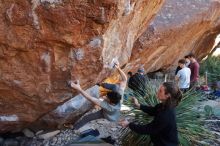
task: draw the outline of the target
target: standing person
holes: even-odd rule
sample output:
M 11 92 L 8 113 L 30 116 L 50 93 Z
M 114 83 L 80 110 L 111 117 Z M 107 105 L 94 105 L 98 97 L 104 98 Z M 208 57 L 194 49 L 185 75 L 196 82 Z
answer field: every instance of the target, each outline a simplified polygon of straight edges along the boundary
M 74 128 L 72 129 L 77 130 L 83 126 L 87 123 L 93 120 L 104 118 L 110 121 L 114 121 L 115 122 L 119 120 L 120 114 L 121 105 L 120 100 L 121 100 L 121 96 L 119 93 L 112 91 L 113 92 L 108 92 L 106 97 L 102 98 L 104 99 L 103 101 L 94 97 L 93 97 L 87 93 L 83 90 L 78 81 L 77 83 L 71 82 L 70 84 L 72 88 L 76 90 L 84 96 L 84 97 L 95 105 L 97 105 L 101 107 L 101 110 L 98 111 L 85 116 L 81 119 L 78 121 L 77 121 L 75 125 L 69 124 L 64 124 L 64 127 Z
M 185 62 L 185 66 L 188 67 L 189 67 L 190 61 L 188 55 L 186 55 L 185 57 L 184 55 Z M 181 70 L 181 67 L 178 65 L 175 71 L 175 75 L 177 75 L 178 71 Z
M 186 62 L 185 64 L 187 68 L 188 66 L 189 68 L 190 60 L 188 55 L 187 54 L 184 58 Z
M 178 146 L 178 136 L 176 120 L 176 116 L 175 107 L 179 104 L 180 100 L 181 102 L 182 94 L 178 87 L 175 83 L 169 82 L 163 82 L 165 83 L 161 84 L 159 89 L 157 93 L 157 98 L 162 102 L 154 107 L 144 105 L 140 104 L 139 103 L 136 98 L 132 98 L 134 99 L 134 105 L 139 109 L 146 113 L 147 113 L 151 116 L 154 116 L 154 119 L 148 124 L 144 125 L 136 124 L 132 121 L 131 123 L 126 120 L 123 120 L 119 122 L 120 125 L 124 127 L 128 127 L 133 131 L 140 134 L 145 134 L 150 135 L 152 143 L 156 146 Z
M 104 88 L 112 91 L 117 92 L 123 97 L 125 88 L 126 88 L 127 82 L 127 77 L 126 75 L 119 66 L 118 64 L 115 64 L 115 68 L 118 70 L 121 77 L 121 81 L 120 82 L 116 84 L 104 83 L 100 83 L 96 84 Z
M 139 68 L 135 74 L 131 76 L 128 82 L 128 87 L 134 91 L 135 92 L 136 92 L 143 97 L 146 95 L 146 86 L 147 80 L 144 74 L 145 70 L 144 72 L 144 68 L 140 67 L 142 68 Z
M 177 75 L 178 71 L 181 70 L 181 67 L 178 65 L 175 71 L 175 75 Z
M 190 82 L 190 89 L 192 88 L 196 88 L 194 87 L 198 86 L 199 74 L 199 66 L 200 68 L 199 64 L 195 58 L 194 54 L 190 54 L 188 55 L 190 62 L 190 63 L 189 67 L 191 71 Z
M 180 69 L 175 77 L 175 79 L 178 83 L 178 85 L 181 91 L 184 93 L 187 91 L 188 91 L 188 90 L 190 86 L 190 80 L 191 72 L 189 68 L 187 67 L 186 66 L 186 61 L 183 59 L 182 59 L 178 61 L 178 66 L 182 69 Z

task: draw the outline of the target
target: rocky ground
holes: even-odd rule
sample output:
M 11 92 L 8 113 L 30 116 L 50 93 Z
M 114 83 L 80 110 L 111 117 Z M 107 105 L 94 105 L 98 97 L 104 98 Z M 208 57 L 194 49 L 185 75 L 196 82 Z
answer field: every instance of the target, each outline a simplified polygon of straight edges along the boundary
M 116 123 L 114 122 L 109 122 L 108 120 L 104 119 L 99 119 L 97 120 L 91 121 L 90 123 L 84 126 L 77 131 L 70 129 L 61 130 L 61 131 L 59 134 L 52 138 L 47 140 L 40 141 L 36 139 L 32 144 L 34 146 L 38 146 L 43 143 L 44 145 L 53 146 L 63 146 L 68 144 L 69 143 L 70 143 L 78 138 L 79 138 L 78 134 L 88 129 L 96 129 L 98 130 L 100 134 L 98 137 L 99 138 L 105 138 L 111 136 L 114 141 L 115 139 L 115 146 L 118 146 L 119 144 L 120 131 L 122 130 L 122 127 Z M 122 113 L 125 113 L 128 109 L 125 107 L 124 106 Z M 121 118 L 125 118 L 124 114 L 122 114 L 121 117 Z M 94 110 L 90 112 L 95 112 L 95 110 Z M 130 115 L 129 118 L 131 118 Z
M 41 134 L 46 132 L 42 132 L 35 133 L 33 137 L 31 138 L 26 137 L 22 136 L 16 136 L 16 138 L 8 138 L 4 139 L 0 138 L 0 146 L 49 146 L 68 146 L 68 144 L 72 143 L 78 139 L 80 133 L 88 129 L 96 129 L 98 130 L 100 134 L 97 138 L 105 138 L 109 136 L 111 136 L 114 141 L 115 139 L 115 146 L 119 146 L 119 141 L 120 131 L 122 127 L 116 123 L 103 119 L 100 119 L 92 121 L 90 123 L 84 126 L 77 131 L 75 131 L 69 128 L 70 129 L 65 129 L 61 130 L 53 131 L 53 133 L 59 132 L 56 136 L 51 136 L 54 134 L 49 133 L 43 134 Z M 32 132 L 28 131 L 27 133 L 26 131 L 26 135 L 30 137 L 33 135 Z M 121 118 L 122 118 L 126 117 L 122 114 Z M 94 112 L 97 110 L 93 110 L 90 112 Z M 4 145 L 3 143 L 4 140 Z
M 123 128 L 116 123 L 110 122 L 104 119 L 100 119 L 91 122 L 78 130 L 79 131 L 75 131 L 71 129 L 66 129 L 58 131 L 54 131 L 58 133 L 58 134 L 54 136 L 50 136 L 54 134 L 48 133 L 46 135 L 42 136 L 43 134 L 39 132 L 39 133 L 33 135 L 32 133 L 28 132 L 25 133 L 30 137 L 32 136 L 34 137 L 30 138 L 22 136 L 16 136 L 16 138 L 10 138 L 4 139 L 0 137 L 0 146 L 50 146 L 67 146 L 75 141 L 79 138 L 79 133 L 87 129 L 96 129 L 98 130 L 100 134 L 97 138 L 104 138 L 110 136 L 116 141 L 114 145 L 115 146 L 120 146 L 119 142 L 120 132 Z M 220 143 L 220 118 L 215 116 L 210 116 L 206 121 L 205 123 L 208 128 L 216 135 L 216 141 L 210 141 L 209 143 L 214 146 L 218 146 Z M 201 101 L 201 108 L 205 106 L 206 105 L 214 106 L 218 106 L 220 104 L 220 100 L 218 99 L 216 100 L 207 100 Z M 121 118 L 125 118 L 125 115 L 127 115 L 126 110 L 122 114 Z M 95 112 L 95 110 L 94 110 L 90 112 Z M 127 117 L 131 118 L 131 115 Z M 4 141 L 4 145 L 3 145 L 3 141 Z

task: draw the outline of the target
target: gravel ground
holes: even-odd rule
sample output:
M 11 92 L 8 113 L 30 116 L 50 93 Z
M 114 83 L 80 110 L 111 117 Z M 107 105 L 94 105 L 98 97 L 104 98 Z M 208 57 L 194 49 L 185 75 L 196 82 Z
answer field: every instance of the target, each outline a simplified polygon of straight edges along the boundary
M 13 139 L 3 139 L 5 141 L 6 145 L 3 146 L 66 146 L 67 144 L 72 142 L 79 138 L 78 134 L 75 133 L 79 133 L 79 131 L 83 131 L 90 128 L 98 130 L 100 134 L 98 138 L 102 138 L 106 137 L 111 136 L 116 142 L 114 146 L 119 146 L 119 142 L 120 130 L 123 128 L 117 124 L 118 123 L 110 122 L 107 120 L 103 119 L 99 119 L 90 122 L 83 127 L 78 130 L 77 132 L 71 129 L 65 129 L 60 131 L 60 133 L 53 137 L 49 139 L 44 140 L 40 139 L 36 136 L 32 138 L 22 137 L 17 137 Z M 220 118 L 218 117 L 211 117 L 206 120 L 208 120 L 205 124 L 212 132 L 216 133 L 216 141 L 207 141 L 210 145 L 215 146 L 219 146 L 220 144 Z M 206 104 L 210 103 L 211 105 L 214 103 L 210 102 L 204 101 Z M 123 114 L 122 113 L 121 118 L 125 118 L 125 116 L 123 116 L 128 114 Z M 2 138 L 0 136 L 0 146 L 1 146 L 1 144 Z M 90 112 L 95 112 L 95 110 L 94 110 Z M 129 119 L 132 116 L 128 116 Z
M 61 132 L 52 138 L 50 139 L 44 140 L 38 139 L 40 138 L 35 137 L 27 144 L 30 146 L 64 146 L 69 143 L 79 138 L 78 133 L 87 129 L 96 129 L 98 130 L 100 134 L 98 137 L 99 138 L 104 138 L 110 136 L 116 141 L 114 146 L 119 146 L 118 142 L 119 142 L 120 131 L 122 128 L 121 126 L 114 122 L 111 122 L 105 119 L 100 119 L 92 121 L 81 128 L 77 131 L 75 131 L 71 129 L 67 129 L 61 130 Z M 120 118 L 124 118 L 123 114 Z M 95 110 L 94 110 L 90 112 L 95 112 Z
M 97 129 L 99 131 L 100 135 L 97 137 L 102 138 L 110 136 L 115 140 L 116 140 L 116 142 L 115 146 L 117 146 L 118 138 L 120 134 L 119 130 L 120 132 L 121 127 L 116 124 L 117 123 L 112 123 L 106 120 L 103 119 L 97 120 L 91 122 L 85 126 L 78 130 L 80 130 L 85 131 L 82 129 L 88 129 L 92 128 L 93 129 Z M 75 131 L 70 129 L 65 129 L 67 130 L 62 130 L 60 134 L 56 135 L 55 137 L 50 140 L 49 141 L 49 145 L 54 146 L 63 146 L 68 143 L 79 137 L 77 136 L 79 135 L 75 134 Z

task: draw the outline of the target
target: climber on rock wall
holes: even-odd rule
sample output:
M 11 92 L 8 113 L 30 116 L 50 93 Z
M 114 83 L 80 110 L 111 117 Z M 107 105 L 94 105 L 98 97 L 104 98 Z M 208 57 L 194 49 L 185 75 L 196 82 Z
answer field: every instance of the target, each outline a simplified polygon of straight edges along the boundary
M 101 98 L 105 99 L 103 100 L 98 99 L 95 97 L 93 97 L 84 91 L 81 87 L 78 80 L 77 83 L 74 83 L 73 81 L 71 81 L 70 86 L 74 89 L 76 90 L 84 96 L 84 97 L 95 105 L 96 105 L 102 108 L 98 111 L 94 113 L 88 114 L 78 121 L 77 121 L 75 125 L 69 124 L 64 124 L 64 127 L 74 128 L 72 129 L 76 130 L 78 129 L 87 123 L 93 120 L 99 119 L 103 118 L 114 122 L 118 121 L 120 116 L 121 103 L 120 101 L 122 96 L 118 92 L 112 91 L 107 93 L 107 96 Z
M 97 85 L 109 90 L 115 92 L 119 93 L 122 97 L 122 101 L 123 99 L 124 91 L 126 87 L 127 81 L 127 77 L 126 75 L 119 66 L 119 64 L 115 64 L 114 67 L 118 70 L 121 77 L 121 81 L 118 81 L 120 82 L 116 84 L 104 83 L 98 83 Z

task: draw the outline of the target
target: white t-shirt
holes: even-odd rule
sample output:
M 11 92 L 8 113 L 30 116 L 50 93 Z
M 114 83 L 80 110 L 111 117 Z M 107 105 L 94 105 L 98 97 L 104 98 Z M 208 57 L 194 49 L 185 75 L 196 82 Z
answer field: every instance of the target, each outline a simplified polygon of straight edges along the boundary
M 190 84 L 190 80 L 191 70 L 187 67 L 185 67 L 180 70 L 178 72 L 176 76 L 179 78 L 178 85 L 180 89 L 184 89 L 189 88 Z

